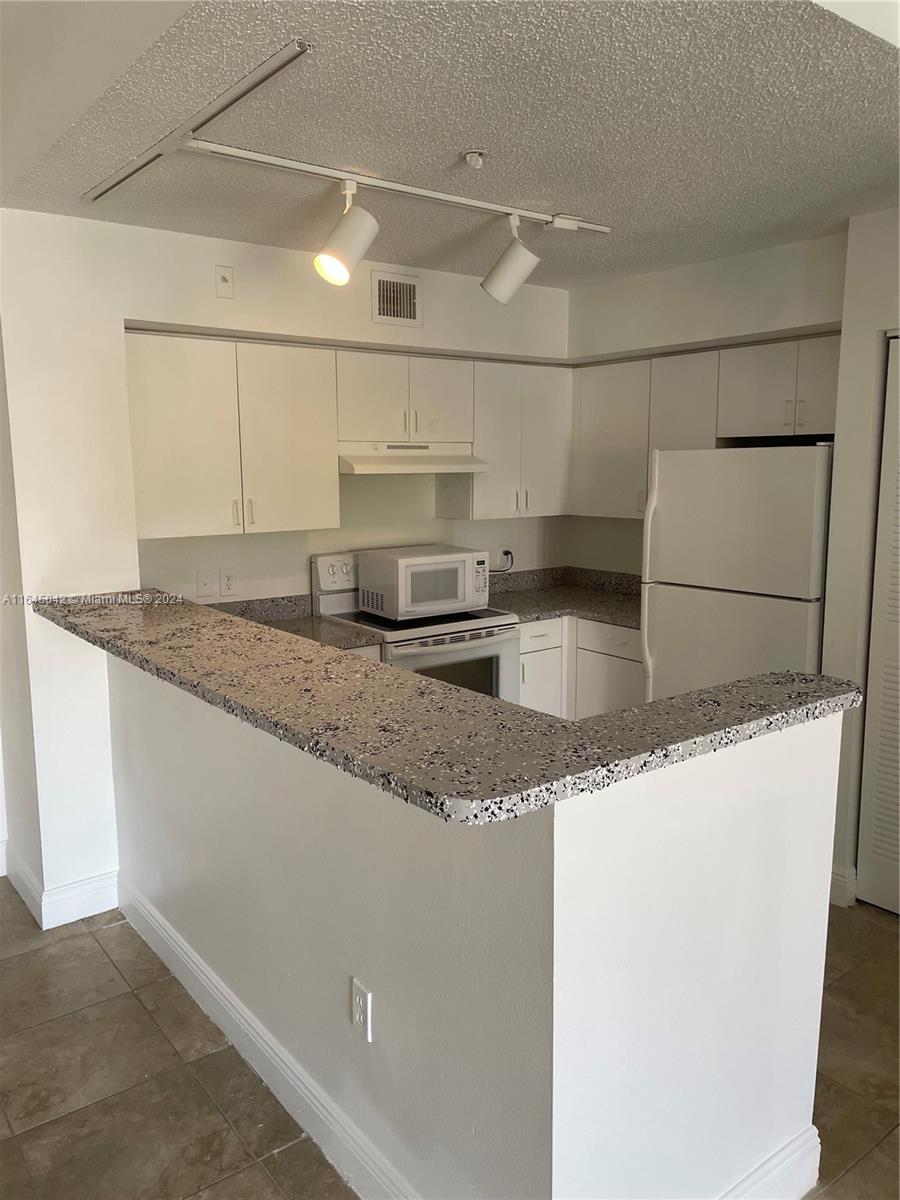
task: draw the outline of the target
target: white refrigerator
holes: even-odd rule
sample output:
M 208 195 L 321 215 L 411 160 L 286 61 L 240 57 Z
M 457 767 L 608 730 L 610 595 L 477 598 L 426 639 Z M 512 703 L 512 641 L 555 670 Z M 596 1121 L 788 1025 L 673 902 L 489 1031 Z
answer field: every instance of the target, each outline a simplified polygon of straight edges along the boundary
M 831 463 L 831 446 L 782 446 L 654 452 L 644 528 L 641 625 L 646 700 L 658 699 L 770 671 L 785 670 L 817 672 L 820 666 L 825 560 Z

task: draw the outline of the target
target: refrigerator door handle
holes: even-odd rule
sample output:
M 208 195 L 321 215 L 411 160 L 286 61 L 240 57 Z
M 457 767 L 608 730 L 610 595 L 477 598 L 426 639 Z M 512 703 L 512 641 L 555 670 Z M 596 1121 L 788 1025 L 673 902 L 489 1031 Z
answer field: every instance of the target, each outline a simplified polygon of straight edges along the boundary
M 652 687 L 653 663 L 649 641 L 649 595 L 647 586 L 642 587 L 640 625 L 640 634 L 644 672 L 644 702 L 652 700 Z
M 657 476 L 658 450 L 654 450 L 651 457 L 650 480 L 644 519 L 642 567 L 642 579 L 646 582 L 650 581 L 650 555 L 655 512 L 657 505 Z

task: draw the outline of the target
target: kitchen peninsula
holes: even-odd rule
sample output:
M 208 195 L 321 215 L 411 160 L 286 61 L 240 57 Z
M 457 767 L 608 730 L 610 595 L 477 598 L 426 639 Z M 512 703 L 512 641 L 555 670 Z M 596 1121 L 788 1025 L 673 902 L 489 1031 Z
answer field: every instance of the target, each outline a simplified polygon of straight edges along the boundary
M 799 1197 L 815 1183 L 819 1151 L 812 1111 L 841 714 L 860 701 L 856 687 L 823 676 L 769 675 L 579 722 L 553 718 L 190 603 L 164 603 L 152 592 L 145 603 L 36 603 L 39 614 L 107 653 L 123 909 L 363 1196 L 484 1197 Z M 357 1036 L 350 1010 L 350 978 L 360 979 L 373 995 L 373 1043 Z

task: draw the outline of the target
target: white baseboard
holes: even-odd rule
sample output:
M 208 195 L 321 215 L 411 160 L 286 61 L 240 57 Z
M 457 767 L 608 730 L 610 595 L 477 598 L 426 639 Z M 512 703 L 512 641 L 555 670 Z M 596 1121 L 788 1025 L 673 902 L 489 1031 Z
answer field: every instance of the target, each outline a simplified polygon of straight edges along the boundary
M 830 903 L 847 908 L 856 902 L 857 871 L 855 867 L 847 867 L 834 865 L 832 870 L 830 894 Z
M 106 911 L 117 906 L 118 901 L 117 871 L 108 872 L 56 887 L 45 889 L 31 870 L 10 847 L 6 848 L 6 864 L 10 880 L 42 929 L 46 930 Z
M 811 1125 L 762 1163 L 722 1196 L 720 1200 L 799 1200 L 815 1187 L 818 1177 L 821 1148 L 819 1136 L 815 1126 Z
M 0 840 L 0 877 L 6 876 L 7 872 L 7 839 Z
M 417 1193 L 352 1120 L 287 1051 L 146 898 L 121 878 L 119 882 L 119 904 L 126 916 L 203 1009 L 220 1026 L 244 1058 L 252 1066 L 363 1200 L 417 1200 Z

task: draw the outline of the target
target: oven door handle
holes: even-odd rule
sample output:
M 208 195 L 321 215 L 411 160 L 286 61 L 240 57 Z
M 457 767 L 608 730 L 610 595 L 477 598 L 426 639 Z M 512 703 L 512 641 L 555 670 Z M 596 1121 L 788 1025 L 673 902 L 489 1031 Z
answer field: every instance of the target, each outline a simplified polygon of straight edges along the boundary
M 519 631 L 518 627 L 489 637 L 427 646 L 415 644 L 406 644 L 398 645 L 386 643 L 387 651 L 387 661 L 403 657 L 450 653 L 469 648 L 476 649 L 504 643 L 513 640 L 519 640 Z

